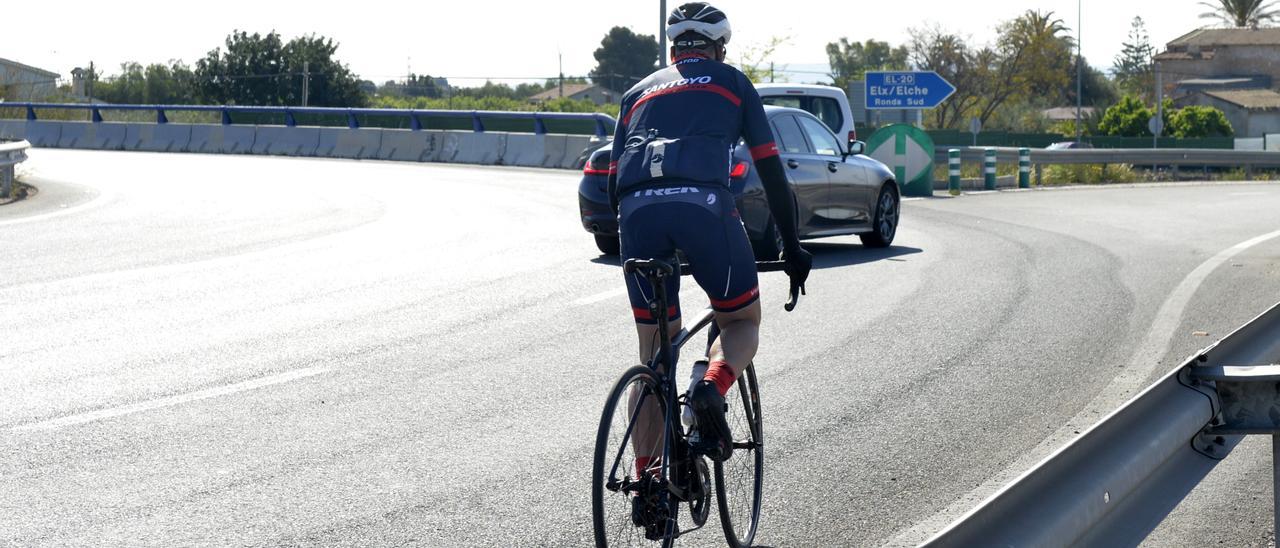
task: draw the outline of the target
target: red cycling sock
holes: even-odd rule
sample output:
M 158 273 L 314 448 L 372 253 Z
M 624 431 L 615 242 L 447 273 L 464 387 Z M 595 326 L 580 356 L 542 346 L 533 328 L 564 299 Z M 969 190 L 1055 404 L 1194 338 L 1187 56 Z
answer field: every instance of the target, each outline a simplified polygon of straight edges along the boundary
M 657 461 L 657 457 L 637 456 L 635 460 L 636 472 L 637 478 L 643 477 L 643 471 L 648 469 L 653 462 Z
M 735 373 L 726 361 L 715 361 L 710 363 L 703 380 L 711 381 L 715 384 L 721 396 L 725 395 L 733 385 L 736 379 Z

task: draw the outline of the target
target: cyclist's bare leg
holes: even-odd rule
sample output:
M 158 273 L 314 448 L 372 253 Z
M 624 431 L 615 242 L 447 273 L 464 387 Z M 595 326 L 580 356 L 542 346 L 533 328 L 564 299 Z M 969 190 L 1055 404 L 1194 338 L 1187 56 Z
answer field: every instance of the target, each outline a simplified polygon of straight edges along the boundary
M 716 312 L 716 320 L 721 332 L 712 345 L 709 360 L 713 363 L 719 361 L 727 362 L 737 378 L 754 358 L 759 346 L 759 328 L 761 320 L 761 304 L 757 301 L 745 308 L 729 313 Z
M 643 408 L 636 418 L 636 427 L 633 433 L 633 448 L 637 458 L 655 459 L 661 455 L 662 445 L 662 432 L 664 421 L 660 407 L 652 404 L 654 397 L 645 400 Z M 658 325 L 636 324 L 639 342 L 639 355 L 641 363 L 647 364 L 657 352 L 658 339 L 657 335 Z M 674 338 L 681 328 L 681 323 L 678 319 L 669 323 L 669 336 Z M 640 394 L 633 391 L 629 399 L 629 409 L 634 412 Z

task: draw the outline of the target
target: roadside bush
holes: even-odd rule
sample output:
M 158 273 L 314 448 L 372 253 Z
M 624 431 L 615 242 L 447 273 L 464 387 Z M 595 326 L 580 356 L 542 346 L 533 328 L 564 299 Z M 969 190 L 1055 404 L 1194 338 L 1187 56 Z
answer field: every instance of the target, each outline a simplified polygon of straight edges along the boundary
M 1188 106 L 1174 112 L 1170 118 L 1170 123 L 1167 132 L 1175 137 L 1181 138 L 1230 137 L 1234 136 L 1234 129 L 1222 111 L 1210 106 Z
M 1130 183 L 1138 181 L 1139 177 L 1131 165 L 1121 164 L 1117 165 L 1051 165 L 1045 167 L 1043 183 L 1047 185 L 1081 184 Z

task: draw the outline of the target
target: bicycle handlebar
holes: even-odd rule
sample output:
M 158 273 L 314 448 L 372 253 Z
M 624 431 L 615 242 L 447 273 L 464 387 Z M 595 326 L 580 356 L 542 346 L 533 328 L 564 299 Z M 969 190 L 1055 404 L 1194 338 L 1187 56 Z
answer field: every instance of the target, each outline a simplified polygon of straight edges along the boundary
M 664 276 L 674 275 L 678 271 L 683 275 L 690 275 L 691 271 L 686 264 L 673 265 L 664 261 L 656 260 L 629 259 L 623 264 L 624 272 L 629 274 L 640 271 L 653 271 Z M 789 292 L 789 297 L 783 308 L 788 312 L 794 311 L 800 295 L 807 295 L 804 285 L 796 284 L 792 282 Z M 787 265 L 786 261 L 764 261 L 756 263 L 758 273 L 784 271 Z
M 798 303 L 799 295 L 807 295 L 804 285 L 796 284 L 792 281 L 789 293 L 789 297 L 783 308 L 788 312 L 793 311 Z M 787 264 L 785 261 L 764 261 L 756 263 L 758 272 L 772 272 L 785 271 Z

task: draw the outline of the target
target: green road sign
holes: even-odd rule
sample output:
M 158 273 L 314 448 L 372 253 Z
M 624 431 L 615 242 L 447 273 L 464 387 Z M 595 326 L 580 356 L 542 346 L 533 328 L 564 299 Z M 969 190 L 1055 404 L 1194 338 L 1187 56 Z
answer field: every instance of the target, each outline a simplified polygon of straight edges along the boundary
M 933 196 L 934 143 L 927 133 L 917 127 L 906 124 L 894 124 L 881 129 L 871 136 L 867 144 L 870 156 L 885 164 L 895 173 L 895 178 L 905 196 Z

